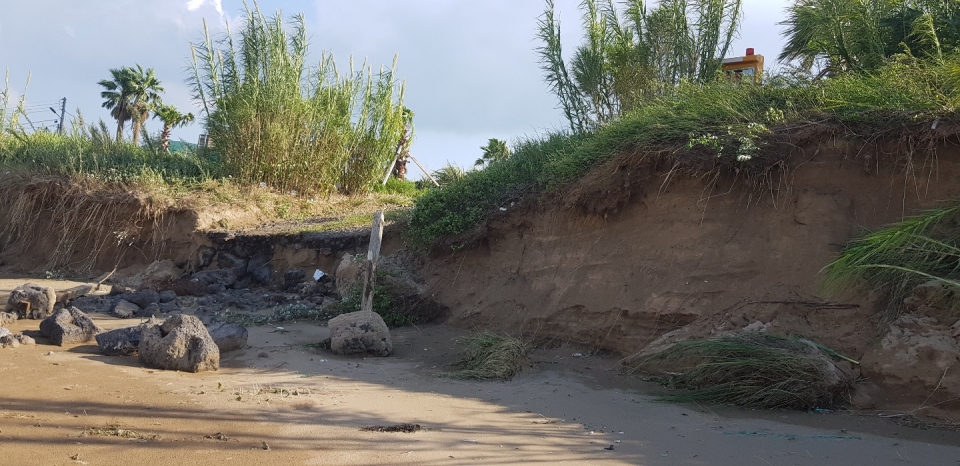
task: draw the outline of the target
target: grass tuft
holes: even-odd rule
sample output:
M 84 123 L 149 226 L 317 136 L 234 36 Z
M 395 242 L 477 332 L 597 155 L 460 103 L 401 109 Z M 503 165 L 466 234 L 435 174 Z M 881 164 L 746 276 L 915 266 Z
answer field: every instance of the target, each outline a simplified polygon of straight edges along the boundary
M 729 404 L 760 409 L 795 409 L 832 408 L 848 400 L 851 387 L 850 380 L 835 367 L 817 345 L 809 340 L 754 333 L 736 335 L 678 343 L 663 351 L 630 363 L 631 370 L 653 374 L 665 385 L 684 391 L 662 397 L 663 401 L 680 402 Z
M 472 336 L 457 338 L 456 343 L 464 347 L 464 357 L 456 363 L 461 369 L 451 374 L 452 378 L 468 380 L 509 380 L 522 371 L 524 363 L 527 359 L 526 346 L 522 341 L 514 337 L 498 335 L 488 332 L 483 332 Z

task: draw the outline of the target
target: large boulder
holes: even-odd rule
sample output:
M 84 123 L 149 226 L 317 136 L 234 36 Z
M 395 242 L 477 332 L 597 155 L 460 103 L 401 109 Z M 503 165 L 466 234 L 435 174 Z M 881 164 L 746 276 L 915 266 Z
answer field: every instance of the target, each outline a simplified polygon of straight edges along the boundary
M 1 327 L 0 328 L 0 338 L 12 335 L 12 332 L 5 328 Z
M 6 311 L 14 311 L 20 318 L 43 319 L 51 315 L 56 301 L 56 294 L 53 288 L 31 283 L 27 283 L 14 289 L 9 296 Z
M 74 307 L 61 309 L 40 323 L 40 333 L 54 344 L 59 345 L 81 343 L 92 341 L 96 335 L 105 331 L 95 323 L 82 311 Z
M 139 358 L 144 365 L 160 369 L 192 372 L 211 371 L 219 369 L 220 351 L 200 319 L 187 315 L 175 315 L 158 324 L 147 325 L 143 328 L 138 348 Z
M 208 332 L 218 347 L 221 354 L 240 349 L 247 344 L 248 332 L 246 328 L 241 326 L 220 322 L 216 322 L 207 326 Z
M 141 340 L 143 329 L 147 324 L 139 325 L 111 330 L 97 335 L 96 340 L 102 353 L 106 355 L 130 355 L 137 352 Z
M 362 354 L 366 353 L 378 356 L 389 356 L 393 351 L 392 340 L 387 326 L 379 314 L 371 312 L 360 311 L 341 315 L 336 317 L 328 322 L 331 340 L 330 349 L 337 354 Z

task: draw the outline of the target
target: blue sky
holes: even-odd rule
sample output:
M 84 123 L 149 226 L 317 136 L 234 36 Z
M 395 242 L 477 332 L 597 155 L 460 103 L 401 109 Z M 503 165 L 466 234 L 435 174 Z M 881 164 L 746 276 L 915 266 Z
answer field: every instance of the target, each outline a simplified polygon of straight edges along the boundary
M 411 152 L 432 171 L 450 162 L 469 167 L 480 154 L 480 146 L 493 137 L 510 141 L 564 127 L 565 123 L 541 77 L 534 50 L 537 19 L 545 4 L 540 0 L 259 0 L 263 12 L 282 10 L 285 16 L 304 12 L 314 54 L 330 49 L 344 66 L 351 53 L 356 61 L 390 65 L 394 55 L 399 54 L 398 76 L 406 80 L 406 105 L 415 112 L 416 138 Z M 242 9 L 241 0 L 34 0 L 10 2 L 0 19 L 0 67 L 10 71 L 10 88 L 21 93 L 29 73 L 33 74 L 26 95 L 38 125 L 53 125 L 56 117 L 46 106 L 65 96 L 69 113 L 81 110 L 89 122 L 102 118 L 112 127 L 108 113 L 100 107 L 98 80 L 109 78 L 108 69 L 137 64 L 154 68 L 165 87 L 164 101 L 199 114 L 185 83 L 189 43 L 201 39 L 204 17 L 213 31 L 220 31 L 225 20 L 234 24 Z M 744 0 L 745 18 L 733 50 L 738 56 L 749 46 L 767 57 L 768 68 L 782 47 L 779 26 L 787 0 Z M 557 0 L 567 51 L 579 43 L 577 0 Z M 194 142 L 203 128 L 197 123 L 174 132 L 174 137 Z M 152 132 L 160 129 L 156 120 L 147 123 Z

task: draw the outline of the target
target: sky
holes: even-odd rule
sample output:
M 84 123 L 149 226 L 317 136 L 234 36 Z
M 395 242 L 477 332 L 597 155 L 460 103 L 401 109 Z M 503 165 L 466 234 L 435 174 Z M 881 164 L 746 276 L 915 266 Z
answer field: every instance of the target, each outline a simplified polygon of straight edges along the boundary
M 355 62 L 389 66 L 398 54 L 397 76 L 406 82 L 405 105 L 415 112 L 415 138 L 411 151 L 431 172 L 450 162 L 469 168 L 481 154 L 480 148 L 491 137 L 510 142 L 567 127 L 556 100 L 543 81 L 535 53 L 537 20 L 544 10 L 544 0 L 259 0 L 260 10 L 268 14 L 281 10 L 285 16 L 303 12 L 314 58 L 323 50 L 331 51 L 343 67 L 352 54 Z M 163 101 L 199 115 L 199 106 L 192 100 L 186 80 L 190 43 L 202 39 L 204 18 L 213 33 L 222 33 L 225 21 L 236 26 L 244 8 L 241 0 L 6 0 L 0 20 L 0 68 L 9 72 L 9 85 L 15 96 L 25 93 L 30 117 L 36 126 L 55 128 L 57 116 L 49 107 L 59 110 L 59 99 L 66 97 L 68 115 L 81 111 L 89 123 L 103 118 L 111 129 L 116 127 L 101 104 L 99 80 L 110 78 L 109 69 L 137 65 L 154 69 L 164 88 Z M 768 69 L 782 49 L 781 22 L 788 0 L 744 0 L 744 21 L 731 55 L 742 55 L 747 46 L 766 56 Z M 565 50 L 570 51 L 580 43 L 578 0 L 557 0 Z M 203 130 L 201 122 L 174 131 L 173 138 L 194 142 Z M 162 129 L 158 119 L 146 123 L 151 133 Z M 411 167 L 412 178 L 421 176 Z

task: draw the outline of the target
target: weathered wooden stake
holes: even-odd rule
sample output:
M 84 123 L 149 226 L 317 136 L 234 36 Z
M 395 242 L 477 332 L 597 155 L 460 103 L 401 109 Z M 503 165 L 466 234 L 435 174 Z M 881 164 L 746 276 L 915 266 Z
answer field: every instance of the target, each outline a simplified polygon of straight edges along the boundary
M 380 253 L 383 230 L 383 226 L 384 216 L 382 211 L 377 211 L 374 216 L 371 233 L 366 265 L 361 305 L 361 311 L 373 312 L 373 300 L 376 282 L 376 269 Z
M 440 186 L 436 179 L 423 167 L 415 157 L 412 154 L 408 157 L 415 162 L 415 163 L 430 180 L 438 187 Z

